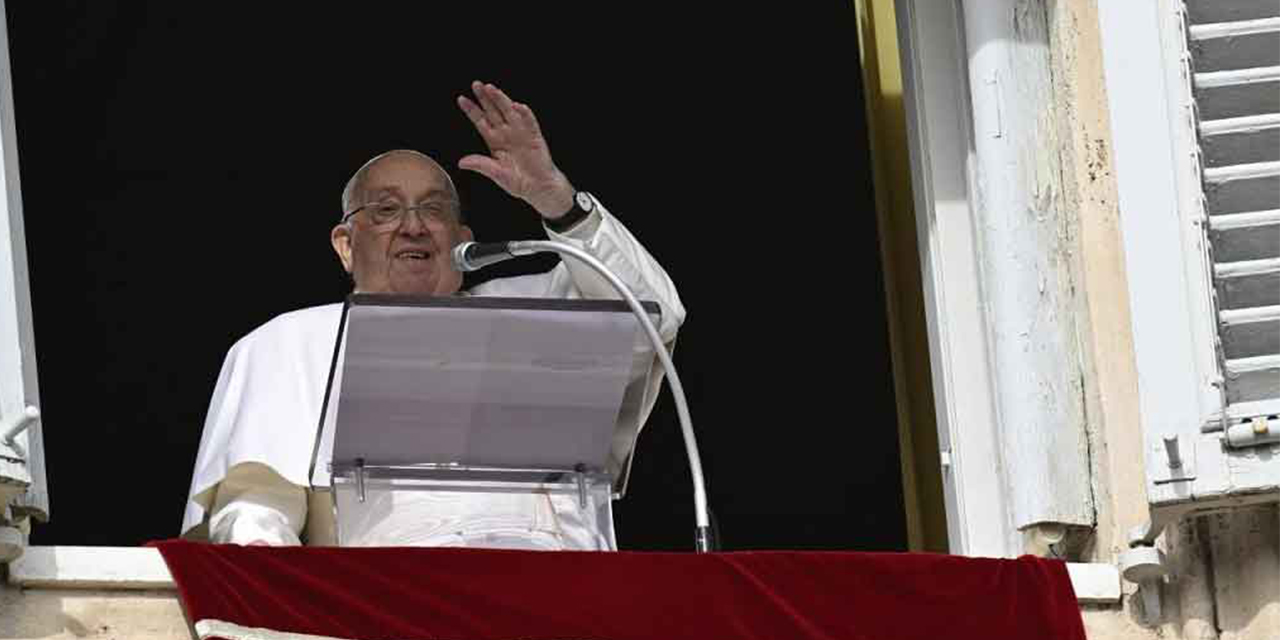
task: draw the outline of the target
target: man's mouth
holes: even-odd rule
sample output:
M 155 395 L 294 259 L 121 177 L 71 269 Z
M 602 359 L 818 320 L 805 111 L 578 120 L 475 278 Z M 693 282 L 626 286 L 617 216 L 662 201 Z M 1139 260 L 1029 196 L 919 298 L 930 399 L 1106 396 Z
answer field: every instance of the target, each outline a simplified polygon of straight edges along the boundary
M 431 259 L 431 253 L 426 250 L 403 250 L 395 253 L 394 257 L 401 260 L 420 261 L 418 260 L 425 261 Z

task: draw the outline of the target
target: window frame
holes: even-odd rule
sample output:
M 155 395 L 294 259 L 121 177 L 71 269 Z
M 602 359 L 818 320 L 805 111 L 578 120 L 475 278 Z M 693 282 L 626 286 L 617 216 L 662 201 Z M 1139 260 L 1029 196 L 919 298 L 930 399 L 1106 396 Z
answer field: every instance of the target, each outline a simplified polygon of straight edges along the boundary
M 959 555 L 1011 558 L 1022 553 L 1020 533 L 1013 526 L 1008 494 L 1002 472 L 995 375 L 989 360 L 990 347 L 983 308 L 978 238 L 972 225 L 969 176 L 973 157 L 971 104 L 964 41 L 963 13 L 958 1 L 897 0 L 897 16 L 918 239 L 939 440 L 950 551 Z
M 967 195 L 970 127 L 969 94 L 964 66 L 962 14 L 958 2 L 897 0 L 898 31 L 916 36 L 903 39 L 903 76 L 915 91 L 925 93 L 921 111 L 907 101 L 908 126 L 911 132 L 911 159 L 928 319 L 928 337 L 935 364 L 932 374 L 939 403 L 939 421 L 948 521 L 953 553 L 975 556 L 1010 557 L 1021 552 L 1019 533 L 1013 529 L 1008 516 L 1007 495 L 998 465 L 1000 443 L 995 429 L 994 378 L 987 360 L 987 339 L 980 305 L 972 303 L 981 299 L 976 247 L 967 198 L 938 197 L 937 186 Z M 13 566 L 8 580 L 14 585 L 53 588 L 166 589 L 171 582 L 152 548 L 50 546 L 30 548 L 31 553 Z M 1105 564 L 1069 563 L 1067 567 L 1079 601 L 1084 604 L 1113 604 L 1121 599 L 1120 584 L 1115 568 Z M 15 211 L 21 231 L 21 201 L 17 184 L 17 151 L 11 116 L 3 121 L 4 171 L 8 212 Z M 22 388 L 36 401 L 34 343 L 25 266 L 25 244 L 20 243 L 25 321 L 15 325 L 25 336 L 31 384 Z M 13 113 L 6 23 L 0 25 L 1 115 Z M 923 75 L 935 81 L 940 65 L 953 65 L 959 72 L 941 82 L 923 82 Z M 107 554 L 109 572 L 101 567 L 103 554 Z M 940 227 L 941 233 L 930 233 L 930 226 Z M 35 427 L 26 433 L 39 437 Z
M 31 515 L 47 520 L 49 509 L 40 420 L 29 421 L 25 430 L 13 436 L 12 444 L 4 441 L 5 433 L 29 407 L 39 408 L 39 396 L 20 180 L 14 106 L 6 20 L 0 27 L 0 188 L 3 192 L 0 196 L 0 419 L 0 472 L 0 476 L 9 480 L 9 489 L 0 491 L 0 522 L 6 521 L 6 508 L 18 507 L 7 514 L 8 518 L 19 523 Z M 5 10 L 4 0 L 0 0 L 0 12 Z M 27 483 L 25 490 L 12 488 Z
M 1207 242 L 1190 80 L 1180 55 L 1182 20 L 1173 0 L 1150 3 L 1101 3 L 1097 9 L 1111 131 L 1111 160 L 1115 175 L 1138 395 L 1140 437 L 1147 503 L 1164 509 L 1140 535 L 1159 535 L 1160 523 L 1193 509 L 1221 508 L 1274 498 L 1280 470 L 1251 452 L 1225 449 L 1218 431 L 1225 406 Z M 998 421 L 997 378 L 989 360 L 976 232 L 972 227 L 973 103 L 967 82 L 962 1 L 896 0 L 922 270 L 951 552 L 1009 557 L 1022 551 L 1022 539 L 1013 524 Z M 1166 437 L 1185 462 L 1181 470 L 1170 468 Z

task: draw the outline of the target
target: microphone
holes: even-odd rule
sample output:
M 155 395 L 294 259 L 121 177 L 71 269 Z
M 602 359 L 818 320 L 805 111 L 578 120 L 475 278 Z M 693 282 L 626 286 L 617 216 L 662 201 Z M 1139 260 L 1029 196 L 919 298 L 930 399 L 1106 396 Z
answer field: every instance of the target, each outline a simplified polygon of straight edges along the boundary
M 461 272 L 471 272 L 514 257 L 509 243 L 505 242 L 484 243 L 470 242 L 463 242 L 454 247 L 451 253 L 452 261 L 455 269 Z

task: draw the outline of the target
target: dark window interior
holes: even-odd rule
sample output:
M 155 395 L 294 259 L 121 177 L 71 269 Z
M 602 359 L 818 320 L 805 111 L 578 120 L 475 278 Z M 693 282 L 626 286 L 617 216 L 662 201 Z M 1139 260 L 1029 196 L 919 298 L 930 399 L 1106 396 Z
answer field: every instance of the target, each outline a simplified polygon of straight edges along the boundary
M 416 147 L 452 168 L 464 154 L 483 151 L 482 142 L 453 100 L 474 79 L 490 80 L 537 111 L 557 163 L 577 186 L 597 194 L 668 269 L 690 313 L 675 353 L 689 396 L 725 549 L 906 549 L 893 393 L 853 4 L 555 4 L 411 3 L 384 10 L 362 5 L 211 5 L 154 1 L 122 3 L 9 2 L 7 10 L 52 518 L 35 529 L 32 544 L 129 545 L 176 536 L 210 394 L 223 357 L 235 339 L 282 311 L 341 300 L 350 287 L 327 241 L 347 176 L 367 158 L 388 148 Z M 691 549 L 689 477 L 673 406 L 666 391 L 640 441 L 629 494 L 615 512 L 624 549 Z M 477 175 L 453 172 L 477 237 L 490 240 L 539 237 L 537 214 Z M 555 258 L 529 258 L 483 273 L 490 277 L 549 269 Z

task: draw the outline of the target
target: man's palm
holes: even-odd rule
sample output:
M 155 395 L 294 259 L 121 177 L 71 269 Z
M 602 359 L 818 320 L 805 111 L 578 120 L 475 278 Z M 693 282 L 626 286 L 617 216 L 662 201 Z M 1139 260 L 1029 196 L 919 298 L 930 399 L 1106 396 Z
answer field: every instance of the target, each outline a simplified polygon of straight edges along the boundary
M 568 182 L 552 161 L 548 146 L 535 116 L 527 105 L 514 102 L 496 86 L 477 82 L 471 85 L 477 101 L 460 95 L 458 100 L 459 105 L 476 127 L 489 149 L 491 156 L 473 154 L 460 159 L 459 166 L 486 176 L 511 195 L 529 203 L 544 215 L 556 215 L 561 207 L 567 209 L 569 205 L 563 202 Z

